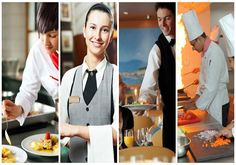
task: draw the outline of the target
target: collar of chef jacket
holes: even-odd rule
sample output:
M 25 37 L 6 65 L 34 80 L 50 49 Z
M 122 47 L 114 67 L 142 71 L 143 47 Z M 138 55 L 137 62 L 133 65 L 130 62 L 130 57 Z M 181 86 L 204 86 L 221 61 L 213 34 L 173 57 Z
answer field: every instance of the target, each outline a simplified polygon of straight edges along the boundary
M 210 38 L 207 37 L 204 43 L 203 51 L 202 54 L 202 58 L 205 54 L 205 53 L 208 49 L 211 42 Z

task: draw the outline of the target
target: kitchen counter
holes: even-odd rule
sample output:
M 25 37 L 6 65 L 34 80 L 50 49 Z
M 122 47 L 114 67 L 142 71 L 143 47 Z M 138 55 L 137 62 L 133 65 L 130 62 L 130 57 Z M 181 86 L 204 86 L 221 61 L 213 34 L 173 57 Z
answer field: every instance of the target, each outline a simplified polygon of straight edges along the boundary
M 10 137 L 12 144 L 13 145 L 22 148 L 21 146 L 21 142 L 26 138 L 32 135 L 44 133 L 48 131 L 51 133 L 58 133 L 58 123 L 53 120 L 49 123 L 39 123 L 37 124 L 19 128 L 8 130 L 8 133 Z M 27 163 L 32 162 L 38 162 L 36 163 L 45 162 L 58 162 L 58 157 L 44 157 L 35 155 L 28 153 L 27 154 L 28 156 Z M 4 131 L 2 131 L 2 144 L 8 144 L 6 140 L 4 135 Z
M 197 123 L 190 124 L 177 127 L 179 128 L 188 133 L 189 133 L 206 130 L 211 129 L 220 129 L 222 128 L 221 124 L 216 121 L 212 116 L 205 111 L 197 110 L 189 110 L 192 112 L 196 115 L 201 119 L 201 122 Z M 195 160 L 189 150 L 186 155 L 186 156 L 179 158 L 178 157 L 178 162 L 182 163 L 185 162 L 195 162 Z M 234 161 L 234 156 L 230 156 L 232 157 L 228 157 L 216 159 L 208 161 L 207 162 L 217 162 L 233 163 Z

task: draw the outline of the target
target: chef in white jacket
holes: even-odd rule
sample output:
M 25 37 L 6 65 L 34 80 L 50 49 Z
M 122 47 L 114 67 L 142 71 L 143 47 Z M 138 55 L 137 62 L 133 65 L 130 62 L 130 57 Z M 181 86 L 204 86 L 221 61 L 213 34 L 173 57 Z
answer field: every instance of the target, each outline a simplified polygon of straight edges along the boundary
M 197 52 L 201 53 L 201 62 L 199 80 L 199 85 L 196 96 L 184 105 L 185 109 L 194 109 L 198 108 L 199 109 L 206 110 L 220 123 L 224 126 L 226 126 L 229 106 L 229 100 L 227 86 L 228 80 L 229 82 L 228 70 L 224 54 L 220 47 L 216 43 L 211 41 L 206 35 L 203 31 L 200 25 L 195 11 L 191 10 L 183 14 L 183 20 L 186 30 L 188 34 L 189 41 L 192 46 L 192 49 L 197 51 Z
M 234 69 L 234 19 L 232 15 L 233 14 L 227 14 L 226 16 L 222 17 L 219 21 L 220 26 L 223 33 L 223 37 L 225 41 L 225 45 L 227 50 L 227 55 L 230 62 L 231 67 Z M 235 138 L 235 133 L 234 120 L 232 120 L 227 126 L 221 129 L 217 135 L 218 136 L 225 136 L 229 138 L 234 136 Z
M 3 115 L 10 119 L 17 119 L 22 126 L 24 121 L 28 114 L 31 110 L 41 86 L 42 85 L 52 97 L 55 100 L 58 96 L 58 88 L 59 84 L 58 79 L 59 79 L 58 60 L 58 3 L 40 3 L 38 8 L 37 19 L 37 23 L 39 38 L 33 46 L 30 51 L 28 56 L 23 74 L 21 87 L 15 99 L 15 103 L 9 100 L 4 100 L 2 104 L 2 109 Z
M 219 21 L 220 26 L 223 33 L 224 41 L 225 39 L 225 44 L 227 52 L 227 54 L 230 64 L 230 65 L 234 70 L 234 44 L 235 46 L 234 39 L 235 35 L 234 30 L 234 19 L 232 14 L 230 14 L 232 13 L 228 14 L 221 18 Z

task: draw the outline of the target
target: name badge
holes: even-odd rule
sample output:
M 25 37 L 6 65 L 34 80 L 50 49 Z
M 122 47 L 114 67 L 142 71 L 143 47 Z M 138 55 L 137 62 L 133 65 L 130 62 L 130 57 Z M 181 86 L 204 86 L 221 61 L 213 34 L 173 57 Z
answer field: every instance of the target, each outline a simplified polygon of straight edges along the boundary
M 78 96 L 70 96 L 69 99 L 69 104 L 75 103 L 79 103 L 80 101 L 80 97 Z

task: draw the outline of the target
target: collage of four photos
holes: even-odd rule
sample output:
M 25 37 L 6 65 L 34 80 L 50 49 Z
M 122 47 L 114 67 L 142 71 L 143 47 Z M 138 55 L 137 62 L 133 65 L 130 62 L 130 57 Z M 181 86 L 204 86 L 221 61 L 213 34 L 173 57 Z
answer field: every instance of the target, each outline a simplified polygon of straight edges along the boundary
M 234 45 L 234 11 L 235 2 L 180 2 L 176 1 L 136 2 L 81 2 L 1 2 L 2 40 L 1 65 L 1 84 L 2 139 L 1 143 L 2 163 L 104 163 L 210 163 L 234 163 Z

